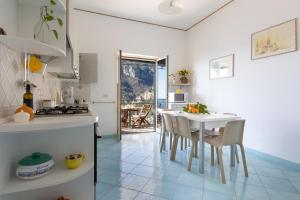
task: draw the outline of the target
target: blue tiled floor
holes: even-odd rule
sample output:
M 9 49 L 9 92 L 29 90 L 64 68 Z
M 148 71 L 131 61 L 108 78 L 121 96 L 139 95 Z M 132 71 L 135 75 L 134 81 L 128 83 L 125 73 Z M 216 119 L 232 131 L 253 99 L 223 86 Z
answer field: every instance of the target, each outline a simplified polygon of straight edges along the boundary
M 300 200 L 300 168 L 296 165 L 278 159 L 278 162 L 275 157 L 262 156 L 252 151 L 246 151 L 249 174 L 248 179 L 244 175 L 242 164 L 238 164 L 235 168 L 231 168 L 229 164 L 229 148 L 225 147 L 223 154 L 227 184 L 221 184 L 220 175 L 218 167 L 210 165 L 210 148 L 206 146 L 205 165 L 205 174 L 199 174 L 197 164 L 198 159 L 194 158 L 191 172 L 186 171 L 188 156 L 190 149 L 182 151 L 178 148 L 176 157 L 176 161 L 170 161 L 169 156 L 170 150 L 159 153 L 159 135 L 156 133 L 146 133 L 148 134 L 128 135 L 124 135 L 121 143 L 115 137 L 104 138 L 98 141 L 98 169 L 97 200 L 207 200 Z

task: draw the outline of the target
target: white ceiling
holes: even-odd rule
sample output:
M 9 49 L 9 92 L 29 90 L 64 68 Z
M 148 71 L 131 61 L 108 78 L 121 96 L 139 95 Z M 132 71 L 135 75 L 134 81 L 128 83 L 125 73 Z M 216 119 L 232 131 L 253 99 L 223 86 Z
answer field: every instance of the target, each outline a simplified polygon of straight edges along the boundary
M 157 24 L 161 25 L 185 30 L 189 28 L 193 25 L 211 14 L 232 0 L 177 0 L 183 7 L 183 12 L 177 15 L 169 15 L 163 14 L 158 11 L 158 5 L 165 0 L 74 0 L 74 7 L 81 9 L 100 13 L 120 17 L 151 23 Z

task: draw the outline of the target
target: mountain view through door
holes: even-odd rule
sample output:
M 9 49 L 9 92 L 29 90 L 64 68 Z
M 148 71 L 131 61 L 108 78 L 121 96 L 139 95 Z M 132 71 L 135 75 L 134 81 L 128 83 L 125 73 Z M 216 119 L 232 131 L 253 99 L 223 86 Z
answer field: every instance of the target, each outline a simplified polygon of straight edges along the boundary
M 122 133 L 150 132 L 154 131 L 155 119 L 155 73 L 156 61 L 150 61 L 127 59 L 121 59 L 120 79 L 121 83 L 120 87 L 121 91 L 121 129 Z

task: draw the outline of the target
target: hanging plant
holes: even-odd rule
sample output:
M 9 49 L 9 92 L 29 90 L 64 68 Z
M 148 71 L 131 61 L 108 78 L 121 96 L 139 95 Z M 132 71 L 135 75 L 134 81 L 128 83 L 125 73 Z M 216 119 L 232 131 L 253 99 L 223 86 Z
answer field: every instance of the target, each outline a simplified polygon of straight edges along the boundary
M 48 33 L 46 32 L 51 32 L 58 41 L 58 37 L 59 39 L 58 31 L 50 26 L 50 22 L 55 22 L 60 26 L 58 27 L 63 27 L 63 21 L 60 17 L 56 17 L 54 14 L 54 7 L 57 5 L 56 0 L 50 0 L 50 6 L 47 5 L 40 7 L 40 19 L 38 23 L 36 24 L 34 32 L 34 38 L 43 42 L 46 42 L 47 38 L 46 34 Z

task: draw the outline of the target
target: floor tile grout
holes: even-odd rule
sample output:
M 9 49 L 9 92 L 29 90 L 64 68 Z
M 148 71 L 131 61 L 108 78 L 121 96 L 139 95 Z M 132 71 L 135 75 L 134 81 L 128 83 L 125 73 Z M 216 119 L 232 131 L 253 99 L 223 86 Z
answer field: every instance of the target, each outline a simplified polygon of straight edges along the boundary
M 266 195 L 271 200 L 274 196 L 272 191 L 289 191 L 287 190 L 297 191 L 288 195 L 300 195 L 300 193 L 295 184 L 296 181 L 289 179 L 288 174 L 282 163 L 278 165 L 253 154 L 246 152 L 247 162 L 249 170 L 249 176 L 255 177 L 252 179 L 243 178 L 243 168 L 241 163 L 234 168 L 226 166 L 225 172 L 228 182 L 233 185 L 222 185 L 218 167 L 210 167 L 209 148 L 206 147 L 206 159 L 205 157 L 206 175 L 203 176 L 202 187 L 191 187 L 185 184 L 179 177 L 189 180 L 197 181 L 200 175 L 197 170 L 192 169 L 192 172 L 187 172 L 186 167 L 189 150 L 182 151 L 178 148 L 177 160 L 174 162 L 169 161 L 169 149 L 167 145 L 167 152 L 163 153 L 159 153 L 159 141 L 156 134 L 151 135 L 149 134 L 145 135 L 141 134 L 139 135 L 131 135 L 127 137 L 123 137 L 122 143 L 115 142 L 113 138 L 101 140 L 98 146 L 102 145 L 102 149 L 98 147 L 102 151 L 102 155 L 98 157 L 101 168 L 104 167 L 104 171 L 110 171 L 117 174 L 116 178 L 117 184 L 104 183 L 110 185 L 114 188 L 123 188 L 137 193 L 133 199 L 138 199 L 139 194 L 148 194 L 152 196 L 162 196 L 160 192 L 163 192 L 163 187 L 157 190 L 154 185 L 154 190 L 150 192 L 143 190 L 151 184 L 159 183 L 163 186 L 166 184 L 171 184 L 170 187 L 175 184 L 190 188 L 194 191 L 202 192 L 200 199 L 204 200 L 206 192 L 210 191 L 211 187 L 215 187 L 216 192 L 208 193 L 210 195 L 214 195 L 225 194 L 222 196 L 227 196 L 231 193 L 234 197 L 238 199 L 238 191 L 239 187 L 244 187 L 240 189 L 246 190 L 241 193 L 242 197 L 249 197 L 253 199 L 256 195 Z M 144 180 L 143 185 L 140 189 L 132 189 L 122 185 L 122 181 L 129 176 L 144 178 L 136 180 Z M 291 185 L 280 188 L 278 185 L 266 185 L 261 178 L 278 178 L 278 180 L 286 181 Z M 227 166 L 229 160 L 228 148 L 224 148 L 224 160 Z M 175 191 L 171 195 L 166 193 L 163 196 L 168 196 L 168 200 L 173 200 L 175 196 L 179 191 Z M 249 191 L 255 190 L 255 188 L 262 188 L 262 194 L 258 194 Z M 197 166 L 197 160 L 193 159 L 193 169 Z M 125 159 L 136 159 L 140 159 L 134 163 Z M 126 166 L 126 172 L 122 172 L 122 163 Z M 209 179 L 213 185 L 206 187 Z M 122 152 L 127 152 L 126 156 L 122 157 Z M 132 168 L 125 165 L 127 164 L 135 165 Z M 110 159 L 108 151 L 111 152 L 112 157 Z M 185 176 L 193 178 L 194 179 L 186 179 Z M 143 175 L 143 171 L 148 174 Z M 121 196 L 126 194 L 117 194 Z M 116 164 L 121 166 L 113 166 Z M 267 173 L 263 172 L 267 169 Z M 298 168 L 295 172 L 298 173 Z M 278 190 L 274 188 L 279 187 Z

